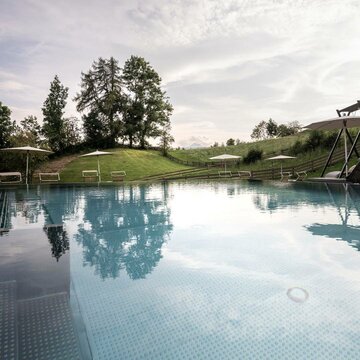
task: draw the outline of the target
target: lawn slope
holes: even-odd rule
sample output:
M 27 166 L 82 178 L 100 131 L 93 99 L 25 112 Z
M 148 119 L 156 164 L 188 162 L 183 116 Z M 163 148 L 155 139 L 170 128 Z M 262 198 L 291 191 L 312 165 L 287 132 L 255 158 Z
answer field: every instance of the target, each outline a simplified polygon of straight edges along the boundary
M 157 175 L 169 173 L 185 171 L 192 168 L 174 162 L 162 156 L 159 151 L 152 150 L 118 149 L 108 149 L 104 151 L 114 152 L 113 155 L 100 156 L 101 173 L 102 181 L 110 181 L 110 171 L 124 170 L 127 173 L 125 181 L 140 180 Z M 64 169 L 60 172 L 62 182 L 82 182 L 82 170 L 97 170 L 97 157 L 76 157 L 73 161 L 66 165 Z
M 298 140 L 304 142 L 310 132 L 304 132 L 299 134 L 291 136 L 246 143 L 242 143 L 238 145 L 230 146 L 223 146 L 206 148 L 188 149 L 179 149 L 170 151 L 170 155 L 179 160 L 193 162 L 208 162 L 210 157 L 216 156 L 224 153 L 242 156 L 242 157 L 246 156 L 249 150 L 254 148 L 263 150 L 263 156 L 271 155 L 276 153 L 280 153 L 287 150 Z

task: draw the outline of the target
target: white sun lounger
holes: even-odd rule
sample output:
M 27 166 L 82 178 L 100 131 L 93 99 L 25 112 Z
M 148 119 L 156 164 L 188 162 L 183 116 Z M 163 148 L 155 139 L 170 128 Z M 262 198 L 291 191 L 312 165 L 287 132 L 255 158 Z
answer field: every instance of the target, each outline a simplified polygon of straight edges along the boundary
M 124 171 L 111 171 L 111 175 L 112 181 L 123 181 L 126 175 L 126 172 Z
M 14 183 L 21 183 L 22 181 L 22 177 L 20 172 L 2 172 L 4 173 L 0 173 L 0 183 L 9 183 L 7 184 Z
M 252 176 L 252 175 L 251 171 L 238 171 L 238 176 L 241 178 L 251 178 Z
M 60 175 L 57 171 L 56 173 L 39 173 L 39 178 L 40 182 L 56 182 L 60 181 Z
M 98 171 L 96 170 L 83 170 L 82 173 L 83 180 L 86 182 L 87 181 L 93 181 L 98 179 L 99 177 Z
M 232 172 L 230 171 L 219 171 L 218 173 L 219 177 L 232 177 Z

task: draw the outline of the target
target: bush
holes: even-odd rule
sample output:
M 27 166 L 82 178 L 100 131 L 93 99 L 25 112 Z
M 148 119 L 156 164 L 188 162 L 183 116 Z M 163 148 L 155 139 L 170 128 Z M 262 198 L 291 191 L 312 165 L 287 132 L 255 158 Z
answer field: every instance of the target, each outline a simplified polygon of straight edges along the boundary
M 338 132 L 334 131 L 335 132 L 330 132 L 325 135 L 322 143 L 323 147 L 327 149 L 331 149 L 333 146 L 338 135 Z M 338 145 L 339 147 L 342 143 L 342 138 L 340 138 Z
M 312 151 L 319 147 L 323 144 L 324 138 L 323 132 L 322 134 L 321 132 L 314 130 L 316 131 L 311 131 L 310 135 L 309 136 L 304 145 L 304 151 Z
M 290 154 L 295 156 L 304 152 L 306 152 L 306 150 L 304 148 L 304 144 L 299 140 L 297 140 L 290 148 L 289 150 Z
M 247 155 L 244 157 L 243 162 L 246 164 L 250 164 L 262 159 L 263 151 L 259 149 L 250 149 Z

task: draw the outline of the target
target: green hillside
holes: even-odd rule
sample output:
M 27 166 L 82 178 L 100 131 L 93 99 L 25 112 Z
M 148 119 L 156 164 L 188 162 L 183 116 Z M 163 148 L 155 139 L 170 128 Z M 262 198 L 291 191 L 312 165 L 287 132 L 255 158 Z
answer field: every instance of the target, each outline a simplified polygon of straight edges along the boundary
M 267 140 L 228 147 L 222 147 L 182 150 L 173 150 L 170 154 L 173 160 L 162 156 L 160 152 L 154 150 L 118 149 L 106 149 L 114 154 L 99 157 L 101 166 L 102 181 L 106 182 L 111 180 L 110 171 L 124 170 L 126 175 L 125 181 L 154 181 L 164 179 L 174 179 L 203 177 L 207 178 L 218 177 L 218 172 L 224 164 L 218 163 L 216 167 L 209 167 L 197 166 L 191 162 L 210 162 L 209 158 L 224 153 L 245 156 L 250 149 L 255 148 L 263 150 L 263 160 L 247 165 L 241 161 L 229 163 L 227 169 L 236 174 L 241 170 L 250 170 L 258 173 L 261 179 L 265 171 L 271 171 L 273 178 L 280 178 L 280 162 L 266 160 L 267 158 L 281 153 L 288 154 L 288 149 L 298 140 L 304 142 L 309 133 L 304 133 L 297 136 Z M 59 158 L 45 164 L 45 168 L 40 171 L 45 172 L 55 172 L 60 171 L 61 177 L 61 182 L 83 182 L 82 170 L 97 170 L 97 157 L 80 157 L 76 155 L 66 161 L 66 157 Z M 306 170 L 311 177 L 319 175 L 328 155 L 328 150 L 319 147 L 317 150 L 305 152 L 299 155 L 294 159 L 284 160 L 282 164 L 289 172 Z M 340 169 L 343 157 L 343 149 L 339 148 L 334 154 L 334 162 L 328 170 Z M 351 161 L 350 166 L 356 161 L 355 156 Z M 62 166 L 56 165 L 57 160 Z M 180 162 L 190 162 L 188 165 Z M 264 178 L 268 178 L 267 174 Z
M 182 161 L 208 162 L 210 157 L 226 153 L 234 155 L 244 156 L 248 153 L 249 149 L 255 148 L 263 150 L 263 154 L 265 158 L 269 154 L 279 153 L 290 148 L 297 140 L 304 141 L 308 136 L 309 132 L 303 132 L 303 133 L 296 135 L 286 137 L 270 139 L 248 143 L 242 143 L 238 145 L 230 146 L 223 146 L 207 148 L 189 149 L 179 149 L 170 151 L 170 155 Z
M 102 181 L 110 181 L 110 172 L 113 171 L 122 170 L 126 172 L 126 181 L 139 180 L 150 176 L 190 169 L 188 166 L 185 166 L 172 161 L 162 156 L 159 151 L 149 150 L 121 149 L 108 149 L 105 151 L 114 152 L 114 155 L 99 156 L 101 168 Z M 82 170 L 97 170 L 97 157 L 77 157 L 64 168 L 60 173 L 62 182 L 82 182 Z

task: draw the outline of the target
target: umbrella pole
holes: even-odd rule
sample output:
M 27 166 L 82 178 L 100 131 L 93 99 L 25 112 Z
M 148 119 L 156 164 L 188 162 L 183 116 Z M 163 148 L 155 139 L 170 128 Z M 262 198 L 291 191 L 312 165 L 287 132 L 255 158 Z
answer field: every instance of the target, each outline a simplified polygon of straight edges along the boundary
M 226 165 L 226 161 L 224 161 L 225 173 L 226 175 L 226 168 L 227 170 Z
M 27 151 L 26 167 L 26 185 L 28 185 L 28 180 L 29 164 L 29 151 Z
M 99 156 L 97 156 L 98 168 L 98 182 L 101 182 L 101 176 L 100 169 Z
M 348 170 L 347 155 L 347 140 L 346 131 L 344 131 L 344 139 L 345 155 L 345 174 L 347 178 L 348 175 Z

